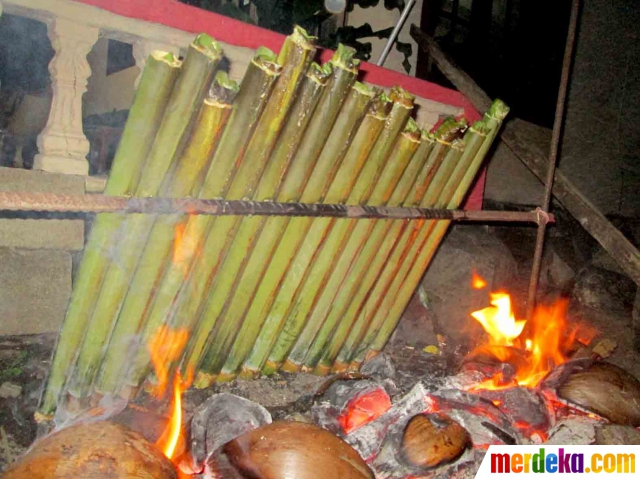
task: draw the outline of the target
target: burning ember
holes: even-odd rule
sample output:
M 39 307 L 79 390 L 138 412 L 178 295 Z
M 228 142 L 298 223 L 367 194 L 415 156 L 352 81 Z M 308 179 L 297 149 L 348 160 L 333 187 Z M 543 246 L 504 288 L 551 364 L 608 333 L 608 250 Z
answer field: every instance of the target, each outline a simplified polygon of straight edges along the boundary
M 362 426 L 380 417 L 390 409 L 392 404 L 389 396 L 383 388 L 373 388 L 373 389 L 357 394 L 348 403 L 344 411 L 338 419 L 345 433 L 348 434 Z
M 149 344 L 150 354 L 158 382 L 151 392 L 157 398 L 163 397 L 169 384 L 170 366 L 180 358 L 188 339 L 188 332 L 183 329 L 174 330 L 165 326 L 161 326 L 151 340 Z M 171 417 L 166 429 L 156 444 L 169 459 L 173 458 L 181 435 L 182 421 L 182 408 L 181 399 L 183 391 L 187 389 L 191 382 L 191 373 L 184 382 L 179 372 L 176 372 L 173 381 L 173 403 Z
M 549 306 L 538 306 L 529 321 L 516 319 L 509 293 L 490 293 L 491 306 L 471 313 L 472 317 L 481 324 L 488 336 L 486 343 L 472 351 L 471 356 L 493 357 L 502 363 L 508 363 L 516 368 L 512 378 L 507 379 L 502 371 L 495 373 L 491 378 L 472 388 L 474 390 L 497 390 L 517 385 L 530 388 L 536 387 L 549 371 L 568 360 L 567 354 L 577 338 L 578 327 L 569 327 L 566 320 L 567 300 L 559 300 Z M 471 286 L 487 283 L 474 273 Z M 587 345 L 591 338 L 585 338 Z

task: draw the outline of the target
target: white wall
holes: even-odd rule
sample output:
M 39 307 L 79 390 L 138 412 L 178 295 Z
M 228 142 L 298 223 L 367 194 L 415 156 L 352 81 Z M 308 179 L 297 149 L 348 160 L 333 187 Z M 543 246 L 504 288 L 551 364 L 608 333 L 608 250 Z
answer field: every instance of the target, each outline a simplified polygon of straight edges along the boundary
M 365 23 L 369 23 L 374 31 L 380 30 L 395 26 L 400 16 L 401 12 L 397 9 L 390 11 L 384 7 L 384 1 L 381 0 L 377 6 L 364 9 L 356 5 L 353 11 L 348 13 L 348 25 L 355 27 L 359 27 Z M 411 23 L 420 24 L 422 5 L 423 0 L 418 0 L 414 6 L 398 37 L 401 42 L 412 44 L 412 55 L 409 61 L 411 64 L 411 75 L 415 76 L 418 46 L 409 35 Z M 388 56 L 383 67 L 406 74 L 406 72 L 402 64 L 404 55 L 397 51 L 394 46 Z M 376 63 L 388 39 L 379 39 L 374 37 L 360 40 L 363 42 L 371 42 L 372 46 L 372 54 L 370 62 Z
M 108 39 L 101 37 L 87 57 L 93 73 L 88 80 L 88 89 L 83 98 L 83 116 L 103 113 L 118 110 L 129 109 L 133 101 L 134 83 L 139 73 L 139 69 L 134 66 L 110 75 L 106 75 L 108 45 Z

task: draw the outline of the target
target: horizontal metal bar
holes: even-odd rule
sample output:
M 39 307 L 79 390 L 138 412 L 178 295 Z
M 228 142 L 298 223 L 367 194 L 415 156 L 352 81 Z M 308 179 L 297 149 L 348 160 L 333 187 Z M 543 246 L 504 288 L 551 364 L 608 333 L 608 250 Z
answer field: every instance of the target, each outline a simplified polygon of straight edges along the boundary
M 328 217 L 362 219 L 425 219 L 486 222 L 529 222 L 552 221 L 549 216 L 538 211 L 526 212 L 497 211 L 473 211 L 438 209 L 360 206 L 333 204 L 312 204 L 242 201 L 212 200 L 185 198 L 161 198 L 119 197 L 100 195 L 64 195 L 44 193 L 12 192 L 0 192 L 0 211 L 20 212 L 71 213 L 100 213 L 115 212 L 129 214 L 135 213 L 156 214 L 183 214 L 225 216 L 231 215 L 246 216 L 277 216 Z

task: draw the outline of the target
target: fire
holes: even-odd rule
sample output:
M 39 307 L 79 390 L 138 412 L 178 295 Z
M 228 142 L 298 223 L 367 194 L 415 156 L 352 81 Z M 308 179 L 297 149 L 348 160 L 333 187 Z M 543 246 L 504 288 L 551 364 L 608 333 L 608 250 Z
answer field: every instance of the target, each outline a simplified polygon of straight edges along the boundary
M 174 401 L 172 415 L 168 426 L 167 439 L 163 449 L 164 453 L 170 460 L 173 456 L 180 437 L 181 432 L 182 416 L 181 398 L 182 392 L 180 374 L 177 374 L 174 382 Z
M 473 289 L 480 290 L 481 290 L 487 287 L 487 283 L 486 280 L 476 273 L 476 271 L 472 271 L 472 280 L 471 284 Z
M 526 323 L 524 320 L 516 320 L 511 307 L 511 300 L 508 294 L 502 293 L 492 293 L 490 303 L 493 305 L 470 314 L 477 320 L 483 327 L 490 337 L 490 344 L 494 346 L 513 346 L 515 340 L 522 332 Z
M 538 306 L 529 321 L 515 319 L 510 296 L 505 293 L 491 293 L 490 307 L 471 313 L 471 316 L 481 324 L 488 336 L 487 342 L 477 348 L 475 352 L 479 351 L 488 352 L 502 362 L 510 362 L 516 369 L 515 378 L 506 384 L 503 372 L 497 373 L 488 380 L 473 388 L 475 390 L 483 389 L 496 390 L 517 385 L 531 388 L 536 387 L 553 368 L 567 361 L 566 353 L 580 332 L 575 328 L 569 328 L 566 321 L 568 301 L 560 300 L 549 306 Z
M 175 330 L 163 325 L 157 331 L 151 339 L 149 345 L 151 359 L 155 372 L 157 380 L 157 384 L 153 392 L 154 396 L 159 398 L 163 397 L 169 382 L 170 365 L 174 362 L 179 359 L 188 339 L 188 331 L 185 329 L 179 329 Z
M 152 394 L 159 398 L 163 397 L 169 384 L 169 378 L 172 364 L 179 359 L 188 339 L 188 331 L 183 329 L 174 330 L 166 326 L 161 326 L 150 340 L 149 349 L 157 380 L 157 385 L 152 389 Z M 183 391 L 189 387 L 192 377 L 190 373 L 184 382 L 180 373 L 176 373 L 173 380 L 173 398 L 172 413 L 166 429 L 156 444 L 170 460 L 174 455 L 181 436 L 182 416 L 182 410 L 181 399 Z
M 198 241 L 199 235 L 193 233 L 188 227 L 188 223 L 181 222 L 176 224 L 174 228 L 174 236 L 172 260 L 173 264 L 183 269 L 186 275 L 189 266 L 194 255 L 198 254 L 199 248 Z
M 518 382 L 521 386 L 534 387 L 542 380 L 550 370 L 567 360 L 563 353 L 566 349 L 566 343 L 564 335 L 569 332 L 566 323 L 567 300 L 561 300 L 550 306 L 538 306 L 534 312 L 532 319 L 530 344 L 529 359 L 518 373 Z

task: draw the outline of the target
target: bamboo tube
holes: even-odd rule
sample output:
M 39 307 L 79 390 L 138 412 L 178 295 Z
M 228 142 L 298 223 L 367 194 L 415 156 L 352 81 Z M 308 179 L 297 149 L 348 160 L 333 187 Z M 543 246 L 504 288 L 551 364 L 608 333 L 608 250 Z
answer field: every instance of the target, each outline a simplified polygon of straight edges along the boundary
M 273 345 L 272 352 L 260 351 L 261 357 L 269 353 L 269 359 L 264 372 L 272 372 L 283 362 L 298 336 L 303 326 L 298 320 L 286 321 L 291 306 L 299 293 L 301 284 L 314 254 L 335 220 L 323 218 L 309 223 L 309 229 L 304 243 L 287 273 L 269 313 L 269 320 L 280 326 L 276 331 L 280 331 L 276 341 L 271 340 L 266 344 Z M 370 150 L 362 171 L 358 170 L 352 172 L 360 175 L 352 187 L 344 191 L 344 195 L 337 196 L 330 190 L 324 201 L 332 203 L 347 201 L 358 204 L 369 197 L 373 185 L 398 136 L 408 121 L 413 105 L 413 98 L 402 89 L 394 88 L 389 96 L 393 102 L 393 107 L 380 134 Z M 272 330 L 265 330 L 262 334 L 274 334 Z
M 411 228 L 413 239 L 404 249 L 400 255 L 398 261 L 393 263 L 393 272 L 388 265 L 383 273 L 384 281 L 379 281 L 362 309 L 364 311 L 371 311 L 368 330 L 358 350 L 356 361 L 361 361 L 361 355 L 382 329 L 386 328 L 387 314 L 392 305 L 393 300 L 406 275 L 411 262 L 416 260 L 416 256 L 435 222 L 431 221 L 418 222 Z M 463 174 L 468 168 L 484 138 L 482 128 L 470 130 L 465 137 L 470 142 L 471 148 L 467 147 L 452 173 L 449 176 L 444 185 L 440 185 L 435 191 L 436 197 L 435 207 L 441 206 L 443 202 L 443 197 L 441 193 L 448 185 L 459 183 Z M 371 309 L 375 303 L 376 308 L 375 312 Z M 374 300 L 374 293 L 378 294 Z M 383 310 L 385 314 L 378 314 Z
M 131 364 L 126 381 L 131 386 L 138 386 L 146 374 L 150 358 L 146 345 L 165 319 L 168 309 L 179 292 L 183 283 L 188 277 L 198 259 L 208 255 L 202 248 L 207 233 L 215 218 L 195 215 L 188 218 L 179 241 L 174 241 L 172 254 L 161 266 L 145 271 L 138 284 L 132 283 L 127 300 L 132 294 L 132 287 L 143 288 L 147 296 L 137 299 L 132 299 L 131 308 L 127 309 L 126 300 L 119 320 L 132 318 L 132 314 L 143 315 L 140 339 L 140 346 Z M 267 102 L 275 81 L 282 69 L 276 62 L 276 56 L 270 50 L 260 47 L 250 63 L 235 101 L 233 111 L 218 145 L 198 197 L 205 198 L 220 197 L 226 193 L 235 173 L 234 169 L 241 161 L 247 144 L 257 124 Z
M 249 353 L 256 339 L 260 334 L 262 323 L 259 323 L 247 321 L 238 337 L 234 346 L 223 368 L 221 375 L 223 378 L 231 377 L 236 373 Z M 367 115 L 351 146 L 355 149 L 362 139 L 371 143 L 372 135 L 374 141 L 377 134 L 373 135 L 364 133 L 370 131 L 372 127 L 378 133 L 380 133 L 389 114 L 392 106 L 391 100 L 387 100 L 386 95 L 382 95 L 374 106 Z M 273 344 L 281 327 L 282 322 L 280 319 L 280 323 L 274 326 L 268 325 L 264 330 L 271 337 L 265 337 L 265 341 L 270 341 L 269 348 Z M 249 368 L 245 368 L 244 376 L 250 376 L 253 374 Z M 273 323 L 274 316 L 270 315 L 268 320 Z M 255 371 L 260 370 L 255 367 Z
M 246 239 L 253 237 L 237 238 L 236 234 L 243 220 L 240 216 L 231 216 L 210 220 L 210 232 L 203 244 L 203 254 L 196 258 L 189 280 L 178 292 L 178 297 L 157 296 L 149 317 L 150 325 L 168 321 L 176 328 L 192 329 L 206 302 L 224 304 L 246 254 Z M 276 80 L 267 104 L 244 151 L 243 156 L 226 194 L 227 200 L 251 199 L 269 159 L 299 89 L 312 61 L 315 50 L 311 38 L 301 27 L 296 27 L 293 34 L 287 37 L 278 58 L 278 64 L 282 66 L 281 72 Z M 273 181 L 271 187 L 274 191 L 281 179 L 270 177 Z M 201 284 L 206 284 L 207 288 L 200 288 Z M 196 329 L 195 334 L 203 334 Z
M 346 351 L 348 355 L 354 344 L 358 344 L 365 331 L 366 324 L 356 320 L 362 317 L 357 315 L 357 305 L 361 304 L 374 282 L 401 235 L 408 225 L 408 221 L 398 220 L 394 221 L 386 220 L 384 221 L 374 221 L 375 225 L 366 244 L 341 288 L 338 296 L 329 314 L 335 314 L 349 319 L 353 321 L 341 347 L 337 361 L 332 370 L 338 372 L 344 371 L 349 365 L 342 362 L 342 355 Z M 420 205 L 423 197 L 430 183 L 443 162 L 445 155 L 436 155 L 432 154 L 436 144 L 434 133 L 423 134 L 421 147 L 415 156 L 420 157 L 424 154 L 424 165 L 417 175 L 408 168 L 404 175 L 415 181 L 410 190 L 403 194 L 403 190 L 397 187 L 389 203 L 392 206 L 416 207 Z M 323 359 L 321 366 L 325 366 L 327 362 Z
M 318 173 L 314 171 L 314 175 L 320 175 L 324 179 L 331 170 L 333 163 L 318 163 L 318 159 L 347 94 L 356 77 L 358 61 L 353 59 L 354 50 L 340 46 L 329 63 L 332 71 L 330 79 L 308 124 L 307 129 L 299 146 L 286 144 L 286 138 L 282 137 L 276 149 L 276 154 L 295 155 L 289 170 L 278 195 L 280 201 L 295 201 L 300 198 L 299 193 L 307 185 L 312 171 L 316 165 Z M 257 263 L 252 271 L 256 271 L 260 267 L 264 270 L 269 263 L 274 249 L 289 222 L 289 218 L 273 218 L 269 229 L 263 229 L 250 258 L 250 265 Z M 208 338 L 193 336 L 183 360 L 182 368 L 184 375 L 196 368 Z M 249 288 L 256 288 L 262 276 L 254 275 L 247 281 L 239 285 L 236 293 L 248 294 Z M 333 162 L 334 158 L 327 158 Z
M 263 109 L 273 82 L 273 75 L 268 71 L 273 69 L 275 56 L 267 51 L 259 50 L 248 67 L 241 87 L 233 103 L 233 109 L 220 139 L 216 147 L 209 171 L 200 190 L 191 193 L 202 198 L 209 198 L 222 196 L 233 174 L 238 153 L 245 145 Z M 183 219 L 182 225 L 183 237 L 191 240 L 183 242 L 172 252 L 174 237 L 173 228 L 163 228 L 164 223 L 156 222 L 156 227 L 160 231 L 153 233 L 144 251 L 119 315 L 119 321 L 124 323 L 137 322 L 139 335 L 138 344 L 145 345 L 155 330 L 153 327 L 145 328 L 148 311 L 158 288 L 163 286 L 162 279 L 168 269 L 179 267 L 183 264 L 190 264 L 193 255 L 201 245 L 195 243 L 201 238 L 208 223 L 202 221 L 196 216 Z M 184 260 L 177 265 L 172 264 L 172 254 Z M 104 393 L 118 392 L 105 386 Z M 148 356 L 143 356 L 140 361 L 145 364 L 144 360 Z M 113 382 L 110 386 L 120 388 Z
M 345 252 L 346 243 L 350 241 L 358 220 L 336 220 L 323 242 L 321 248 L 316 254 L 298 294 L 291 308 L 293 321 L 305 324 L 287 359 L 287 365 L 294 364 L 299 367 L 306 360 L 312 362 L 322 349 L 335 324 L 326 323 L 326 313 L 337 292 L 340 282 L 336 279 L 332 285 L 327 281 L 334 274 L 338 277 L 345 274 L 355 254 L 359 251 L 359 246 L 351 251 L 351 256 L 341 258 L 341 253 Z M 386 204 L 397 182 L 420 144 L 420 130 L 411 118 L 403 131 L 398 137 L 392 151 L 386 160 L 381 173 L 374 182 L 375 185 L 369 198 L 357 198 L 350 197 L 347 203 L 356 204 L 365 203 L 376 207 Z M 291 321 L 288 317 L 287 322 Z
M 222 56 L 222 52 L 219 45 L 212 38 L 205 34 L 200 34 L 190 45 L 184 63 L 182 72 L 176 84 L 169 104 L 167 108 L 170 113 L 165 116 L 158 132 L 158 138 L 154 143 L 149 155 L 145 169 L 136 190 L 136 196 L 152 196 L 156 195 L 176 156 L 181 154 L 186 139 L 185 134 L 196 116 L 209 89 L 215 68 Z
M 363 310 L 362 306 L 370 296 L 374 297 L 372 291 L 380 282 L 389 281 L 393 276 L 393 269 L 383 272 L 388 276 L 381 278 L 381 274 L 388 261 L 396 265 L 401 261 L 402 253 L 412 238 L 409 229 L 414 226 L 408 221 L 394 222 L 386 236 L 381 247 L 375 255 L 372 262 L 365 266 L 364 276 L 343 317 L 354 325 L 345 342 L 340 354 L 349 353 L 360 342 L 363 334 L 368 333 L 373 312 L 369 310 Z M 436 141 L 427 161 L 428 168 L 424 171 L 425 177 L 411 199 L 410 204 L 427 207 L 432 206 L 435 201 L 435 195 L 430 194 L 430 187 L 434 184 L 442 183 L 452 172 L 458 159 L 461 155 L 460 148 L 450 148 L 450 143 L 466 127 L 466 123 L 459 123 L 451 119 L 444 122 L 438 129 L 435 134 Z M 381 288 L 374 293 L 381 296 L 385 290 Z
M 437 222 L 433 221 L 426 221 L 420 228 L 415 241 L 407 253 L 407 258 L 400 268 L 396 276 L 387 291 L 387 295 L 379 306 L 380 310 L 385 311 L 384 319 L 378 319 L 374 316 L 373 321 L 381 325 L 377 336 L 393 330 L 391 325 L 393 321 L 388 318 L 387 314 L 393 306 L 393 302 L 399 291 L 411 267 L 411 262 L 415 262 L 424 245 L 428 241 Z M 440 195 L 435 207 L 440 208 L 445 208 L 460 185 L 462 180 L 468 172 L 482 158 L 477 152 L 481 147 L 487 136 L 487 131 L 479 121 L 466 135 L 474 148 L 468 148 Z M 375 315 L 379 318 L 383 318 L 377 311 Z
M 372 310 L 372 306 L 387 310 L 389 305 L 388 298 L 393 296 L 402 280 L 407 265 L 414 255 L 416 250 L 420 247 L 423 235 L 428 233 L 428 221 L 410 223 L 389 261 L 385 266 L 380 276 L 365 302 L 360 309 L 362 314 L 366 314 L 365 322 L 369 324 L 363 343 L 371 340 L 384 325 L 385 316 L 378 314 L 378 310 Z M 444 187 L 461 169 L 462 157 L 464 153 L 464 142 L 460 141 L 459 146 L 455 148 L 457 141 L 451 145 L 457 154 L 455 168 L 445 177 L 435 178 L 427 194 L 432 199 L 431 203 L 434 207 L 439 203 L 440 193 Z
M 267 168 L 260 181 L 255 197 L 259 201 L 266 201 L 277 198 L 281 185 L 288 172 L 297 150 L 303 140 L 305 133 L 323 93 L 329 82 L 333 69 L 330 61 L 322 66 L 314 62 L 310 66 L 295 102 L 280 136 L 276 144 Z
M 358 222 L 340 258 L 336 263 L 338 265 L 322 295 L 326 298 L 326 306 L 322 314 L 326 317 L 324 325 L 334 325 L 335 330 L 330 338 L 317 368 L 326 368 L 332 364 L 346 338 L 354 324 L 341 320 L 366 270 L 374 261 L 375 255 L 380 253 L 380 247 L 383 240 L 392 225 L 391 221 L 366 220 Z M 434 136 L 423 130 L 421 137 L 421 142 L 420 146 L 413 156 L 387 203 L 390 206 L 401 206 L 409 199 L 411 187 L 423 191 L 427 189 L 419 183 L 426 180 L 428 170 L 425 167 L 425 174 L 421 175 L 423 167 L 427 162 L 427 158 L 433 149 L 435 142 Z M 321 298 L 312 314 L 316 314 L 322 304 Z M 329 292 L 329 284 L 334 284 L 334 292 Z M 338 268 L 344 264 L 342 272 Z M 327 374 L 323 371 L 319 370 L 319 374 Z M 307 360 L 307 367 L 311 366 Z
M 300 92 L 291 108 L 290 113 L 264 173 L 254 196 L 255 201 L 265 201 L 275 199 L 279 187 L 304 136 L 305 131 L 332 72 L 331 64 L 326 64 L 323 68 L 314 62 L 310 67 L 300 88 Z M 243 284 L 252 279 L 251 269 L 247 271 L 245 267 L 251 256 L 245 252 L 251 252 L 263 228 L 268 221 L 266 217 L 244 217 L 234 240 L 233 247 L 241 252 L 243 261 L 235 275 L 239 278 L 244 274 L 251 275 L 240 283 Z M 193 301 L 181 301 L 174 318 L 181 318 L 181 326 L 191 331 L 198 319 L 199 312 Z M 306 161 L 306 158 L 299 158 L 299 161 Z M 223 269 L 227 268 L 228 258 Z M 235 300 L 234 296 L 229 300 Z
M 316 165 L 314 172 L 329 165 L 334 166 L 329 170 L 325 170 L 325 178 L 319 178 L 317 174 L 312 174 L 307 188 L 324 189 L 326 184 L 336 169 L 333 164 L 343 158 L 348 150 L 355 132 L 376 92 L 372 89 L 357 82 L 352 88 L 341 112 L 336 119 L 334 126 Z M 203 313 L 203 318 L 212 329 L 208 327 L 203 331 L 210 331 L 208 343 L 202 353 L 202 360 L 196 381 L 196 386 L 201 387 L 205 384 L 210 384 L 227 358 L 241 324 L 236 321 L 216 321 L 223 308 L 211 300 Z M 291 232 L 291 225 L 297 223 L 294 219 L 288 227 L 280 242 L 280 249 L 300 239 L 300 229 Z M 290 250 L 286 249 L 286 255 L 290 254 Z M 315 188 L 314 183 L 321 183 Z M 277 260 L 277 264 L 284 264 Z
M 207 168 L 232 110 L 233 100 L 238 91 L 237 83 L 229 79 L 226 73 L 221 71 L 217 75 L 208 97 L 204 102 L 190 138 L 170 182 L 164 190 L 163 196 L 176 198 L 193 195 L 194 191 L 199 191 L 202 174 Z M 117 390 L 124 375 L 123 368 L 130 354 L 131 340 L 140 328 L 141 315 L 137 321 L 133 320 L 116 322 L 94 389 L 100 394 L 113 393 Z M 171 248 L 175 226 L 183 219 L 182 215 L 160 215 L 156 217 L 136 275 L 150 267 L 145 258 L 152 256 L 154 265 L 158 264 L 158 258 L 166 258 Z
M 371 353 L 375 354 L 383 348 L 401 317 L 411 296 L 416 288 L 448 227 L 449 221 L 434 222 L 434 230 L 426 239 L 426 243 L 420 250 L 415 261 L 409 264 L 409 271 L 393 301 L 384 324 L 371 345 Z M 484 135 L 484 140 L 458 181 L 452 181 L 444 195 L 449 197 L 448 202 L 443 202 L 442 206 L 452 209 L 458 208 L 466 195 L 496 136 L 504 119 L 508 113 L 509 109 L 502 101 L 496 99 L 480 124 L 474 127 Z
M 167 107 L 171 113 L 165 116 L 152 147 L 136 191 L 136 196 L 153 196 L 157 195 L 168 171 L 172 166 L 172 162 L 182 154 L 182 146 L 193 118 L 197 116 L 202 104 L 202 98 L 208 90 L 216 67 L 223 54 L 219 46 L 210 36 L 200 34 L 189 48 L 182 71 Z M 123 234 L 118 244 L 118 249 L 108 268 L 89 324 L 89 328 L 79 352 L 74 372 L 69 381 L 69 392 L 77 397 L 85 397 L 89 393 L 103 356 L 105 347 L 117 317 L 117 312 L 125 295 L 139 257 L 154 222 L 154 216 L 141 214 L 127 216 L 122 223 Z
M 280 201 L 298 201 L 297 191 L 305 186 L 320 154 L 325 141 L 336 118 L 349 89 L 355 80 L 358 62 L 353 60 L 354 50 L 340 46 L 329 63 L 331 72 L 329 83 L 323 89 L 322 95 L 308 123 L 307 129 L 298 147 L 295 141 L 288 145 L 286 137 L 282 136 L 276 147 L 275 155 L 291 155 L 291 166 L 278 195 Z M 252 268 L 266 268 L 276 245 L 288 222 L 288 218 L 271 218 L 270 227 L 262 231 L 249 260 L 248 271 Z M 192 341 L 184 358 L 182 366 L 184 374 L 195 369 L 208 338 L 192 336 Z M 240 293 L 250 299 L 263 274 L 256 274 L 251 276 L 237 288 L 236 294 Z
M 82 263 L 75 279 L 73 292 L 59 337 L 46 386 L 39 407 L 39 414 L 49 416 L 55 411 L 59 397 L 76 354 L 76 350 L 82 341 L 108 262 L 109 253 L 116 239 L 116 233 L 120 224 L 120 216 L 113 214 L 99 214 L 96 219 L 84 251 Z M 134 98 L 133 104 L 112 167 L 112 171 L 104 193 L 117 196 L 131 194 L 137 186 L 140 174 L 161 122 L 180 68 L 180 62 L 169 53 L 155 52 L 149 58 Z
M 114 196 L 126 196 L 133 195 L 137 187 L 145 162 L 163 118 L 165 109 L 180 69 L 181 63 L 170 53 L 156 51 L 149 56 L 131 107 L 108 178 L 104 194 Z
M 275 194 L 291 162 L 300 143 L 304 137 L 304 133 L 332 72 L 331 66 L 327 63 L 323 68 L 313 62 L 310 68 L 285 126 L 256 192 L 256 199 L 263 201 L 271 199 Z M 195 323 L 198 319 L 198 310 L 191 301 L 181 301 L 177 312 L 176 317 L 192 321 L 184 324 L 189 330 L 193 329 Z M 262 222 L 265 218 L 254 218 L 246 217 L 243 222 L 237 237 L 251 236 L 258 237 Z
M 307 125 L 331 73 L 331 68 L 329 64 L 321 67 L 313 62 L 307 73 L 299 95 L 292 107 L 292 110 L 280 137 L 285 141 L 280 141 L 277 146 L 257 189 L 255 200 L 264 201 L 272 198 L 302 138 Z M 182 325 L 191 331 L 198 316 L 198 308 L 193 301 L 181 301 L 175 317 L 182 318 Z M 238 233 L 234 245 L 244 237 L 255 237 L 260 227 L 256 224 L 262 224 L 263 218 L 244 218 L 241 229 Z
M 416 238 L 405 250 L 402 258 L 394 269 L 395 275 L 388 281 L 379 283 L 385 286 L 384 297 L 378 298 L 371 295 L 378 308 L 370 321 L 372 332 L 379 326 L 384 329 L 388 320 L 387 315 L 377 313 L 381 311 L 388 311 L 396 291 L 402 286 L 407 270 L 415 260 L 416 253 L 423 243 L 421 238 L 429 233 L 429 224 L 435 224 L 435 222 L 426 222 L 413 230 Z M 432 189 L 432 194 L 437 198 L 434 207 L 441 208 L 446 199 L 452 196 L 451 185 L 458 185 L 461 179 L 461 175 L 467 170 L 471 162 L 475 157 L 485 138 L 485 132 L 482 125 L 477 124 L 465 134 L 465 150 L 443 188 Z M 316 372 L 326 374 L 331 368 L 336 357 L 334 348 L 331 354 L 326 354 L 323 365 Z

